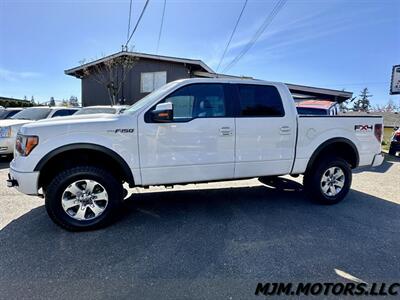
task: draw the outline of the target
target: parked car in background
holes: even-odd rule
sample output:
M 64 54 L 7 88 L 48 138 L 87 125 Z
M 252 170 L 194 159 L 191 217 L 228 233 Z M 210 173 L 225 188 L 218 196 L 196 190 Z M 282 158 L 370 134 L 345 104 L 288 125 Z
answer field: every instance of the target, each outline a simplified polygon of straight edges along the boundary
M 0 110 L 0 120 L 12 118 L 11 117 L 14 115 L 19 112 L 23 110 L 25 108 L 19 107 L 17 108 L 4 108 Z
M 391 155 L 396 155 L 397 152 L 400 152 L 400 128 L 397 128 L 397 129 L 394 133 L 391 139 L 389 151 L 390 156 Z
M 125 110 L 126 110 L 128 106 L 121 105 L 117 105 L 115 106 L 90 106 L 84 107 L 74 114 L 75 115 L 79 115 L 96 114 L 100 113 L 113 114 L 117 114 L 121 113 Z
M 339 105 L 335 102 L 328 101 L 324 100 L 304 100 L 302 101 L 297 101 L 296 104 L 296 108 L 299 115 L 321 115 L 319 116 L 327 115 L 334 116 L 338 114 L 339 112 Z
M 10 155 L 13 153 L 16 136 L 18 131 L 22 125 L 36 121 L 41 119 L 58 117 L 67 116 L 74 114 L 79 108 L 53 107 L 31 107 L 23 110 L 17 113 L 8 119 L 0 120 L 0 155 Z
M 297 111 L 299 115 L 314 115 L 325 116 L 329 115 L 329 113 L 326 109 L 322 108 L 303 107 L 296 107 Z

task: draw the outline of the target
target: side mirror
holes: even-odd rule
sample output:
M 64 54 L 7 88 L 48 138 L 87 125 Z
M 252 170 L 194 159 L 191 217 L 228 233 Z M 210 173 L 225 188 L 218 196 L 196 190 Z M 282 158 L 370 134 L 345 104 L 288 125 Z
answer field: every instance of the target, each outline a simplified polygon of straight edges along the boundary
M 166 102 L 168 103 L 161 103 L 156 106 L 155 110 L 152 111 L 152 121 L 158 123 L 169 122 L 173 120 L 173 104 L 170 102 Z

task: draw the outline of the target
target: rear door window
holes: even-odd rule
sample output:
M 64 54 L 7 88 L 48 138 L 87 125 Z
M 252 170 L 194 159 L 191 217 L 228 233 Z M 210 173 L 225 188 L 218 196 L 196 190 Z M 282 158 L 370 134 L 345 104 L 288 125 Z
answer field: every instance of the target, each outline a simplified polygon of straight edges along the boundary
M 240 116 L 245 117 L 283 117 L 285 114 L 281 97 L 276 87 L 272 86 L 262 85 L 238 84 L 239 100 L 239 112 Z

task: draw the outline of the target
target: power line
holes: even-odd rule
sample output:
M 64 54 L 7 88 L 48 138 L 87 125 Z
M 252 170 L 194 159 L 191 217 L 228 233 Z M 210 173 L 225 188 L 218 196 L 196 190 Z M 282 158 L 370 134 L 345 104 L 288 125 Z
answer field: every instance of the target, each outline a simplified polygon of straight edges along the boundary
M 251 48 L 266 29 L 271 23 L 276 16 L 283 7 L 287 0 L 278 0 L 273 9 L 253 36 L 248 43 L 247 43 L 242 51 L 225 67 L 224 72 L 225 72 L 236 64 Z
M 221 64 L 222 63 L 228 48 L 236 31 L 237 27 L 239 23 L 245 8 L 247 4 L 248 0 L 245 0 L 244 4 L 239 15 L 233 30 L 226 46 L 219 62 L 218 66 L 216 70 L 218 72 L 219 69 Z
M 278 0 L 270 14 L 267 17 L 248 43 L 247 43 L 242 51 L 227 65 L 223 71 L 225 72 L 236 64 L 252 47 L 267 28 L 278 14 L 283 7 L 287 1 L 288 0 Z
M 145 4 L 138 19 L 132 32 L 127 40 L 126 45 L 125 43 L 125 47 L 127 47 L 133 35 L 138 27 L 139 24 L 141 20 L 146 9 L 149 2 L 149 0 L 146 0 Z
M 166 7 L 166 0 L 164 0 L 164 2 L 162 16 L 160 27 L 158 38 L 157 46 L 156 50 L 156 54 L 158 54 L 159 47 L 162 31 L 164 20 L 165 13 Z
M 127 37 L 127 41 L 129 38 L 130 30 L 131 18 L 132 4 L 132 0 L 130 0 L 129 13 L 128 26 Z

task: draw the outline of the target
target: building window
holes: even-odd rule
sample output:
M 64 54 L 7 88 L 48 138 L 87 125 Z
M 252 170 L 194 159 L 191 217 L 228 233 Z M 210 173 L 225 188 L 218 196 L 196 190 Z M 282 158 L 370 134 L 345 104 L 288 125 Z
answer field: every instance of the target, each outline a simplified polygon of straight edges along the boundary
M 141 93 L 149 93 L 157 89 L 167 83 L 167 73 L 166 71 L 162 71 L 160 72 L 149 72 L 141 73 Z

